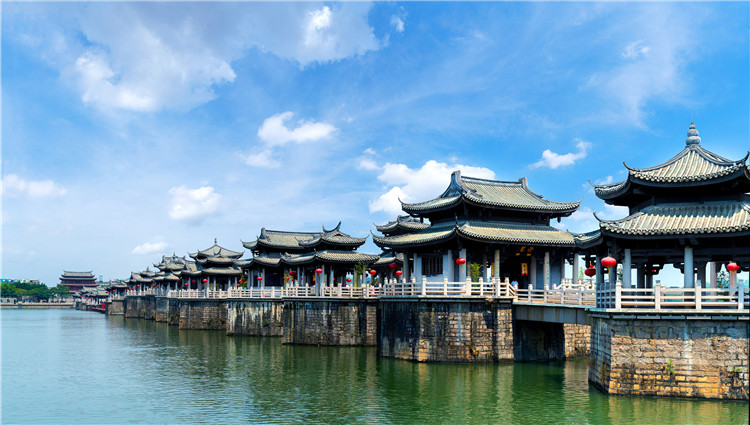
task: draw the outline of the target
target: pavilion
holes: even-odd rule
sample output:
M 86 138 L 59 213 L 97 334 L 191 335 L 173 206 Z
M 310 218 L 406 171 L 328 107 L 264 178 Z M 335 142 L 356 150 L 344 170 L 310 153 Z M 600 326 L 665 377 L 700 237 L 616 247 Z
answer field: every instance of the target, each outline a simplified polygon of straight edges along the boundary
M 747 163 L 748 154 L 738 160 L 729 160 L 703 148 L 696 126 L 691 122 L 683 150 L 662 164 L 646 168 L 634 168 L 624 164 L 628 172 L 627 179 L 619 183 L 604 185 L 594 185 L 596 195 L 608 204 L 629 207 L 629 216 L 616 220 L 599 220 L 600 229 L 579 240 L 579 246 L 597 254 L 613 256 L 623 267 L 622 287 L 650 288 L 653 284 L 653 276 L 658 274 L 665 264 L 670 264 L 684 273 L 684 288 L 705 287 L 716 288 L 717 272 L 724 264 L 736 261 L 746 272 L 750 267 L 750 167 Z M 632 281 L 632 269 L 636 270 L 635 287 Z M 603 283 L 602 275 L 598 272 L 598 283 Z M 707 263 L 710 267 L 708 280 L 706 276 Z
M 97 287 L 96 277 L 94 276 L 92 271 L 82 272 L 78 272 L 64 271 L 60 278 L 59 286 L 67 286 L 72 293 L 80 291 L 85 288 L 93 288 Z
M 247 270 L 249 282 L 259 281 L 261 286 L 282 286 L 286 280 L 304 285 L 315 282 L 317 286 L 338 284 L 342 285 L 348 273 L 352 273 L 357 265 L 369 265 L 378 260 L 379 256 L 360 253 L 355 250 L 365 243 L 366 238 L 356 238 L 340 231 L 341 222 L 334 228 L 329 230 L 322 226 L 322 232 L 296 232 L 261 229 L 260 236 L 253 242 L 241 242 L 245 248 L 250 249 L 254 257 L 238 262 L 239 267 Z M 321 270 L 320 279 L 316 279 L 316 270 Z
M 180 278 L 185 278 L 190 279 L 197 284 L 197 289 L 221 290 L 225 290 L 238 285 L 238 281 L 242 275 L 242 270 L 238 267 L 237 263 L 243 253 L 230 250 L 219 246 L 216 239 L 214 239 L 214 245 L 206 249 L 187 254 L 195 260 L 195 267 L 189 267 L 189 262 L 185 262 L 186 268 L 180 271 Z
M 456 170 L 447 189 L 438 198 L 418 203 L 401 203 L 403 211 L 416 219 L 409 220 L 401 218 L 376 228 L 385 236 L 373 236 L 374 242 L 386 251 L 403 254 L 405 278 L 436 280 L 464 281 L 472 264 L 479 265 L 481 276 L 508 279 L 519 282 L 520 287 L 540 287 L 560 282 L 564 275 L 564 263 L 578 258 L 572 253 L 577 249 L 573 234 L 550 226 L 550 220 L 569 216 L 579 208 L 579 202 L 559 202 L 548 200 L 530 190 L 526 178 L 515 181 L 502 181 L 466 177 Z M 543 272 L 538 280 L 538 270 Z

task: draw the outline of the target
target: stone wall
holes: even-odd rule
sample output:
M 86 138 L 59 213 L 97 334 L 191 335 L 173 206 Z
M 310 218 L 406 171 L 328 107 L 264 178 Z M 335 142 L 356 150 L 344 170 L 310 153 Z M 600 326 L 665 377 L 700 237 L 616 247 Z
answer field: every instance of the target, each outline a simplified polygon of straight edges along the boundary
M 282 318 L 283 304 L 281 300 L 270 300 L 248 299 L 244 300 L 230 299 L 227 302 L 227 325 L 226 330 L 228 335 L 269 336 L 282 336 L 283 324 L 283 316 Z
M 154 295 L 140 295 L 136 296 L 127 296 L 125 304 L 125 318 L 143 318 L 149 320 L 154 320 L 156 309 L 156 303 Z
M 715 320 L 703 312 L 700 316 L 689 316 L 685 319 L 646 319 L 640 314 L 637 319 L 621 318 L 616 319 L 607 315 L 593 315 L 591 330 L 591 356 L 593 363 L 589 370 L 589 381 L 604 391 L 613 394 L 707 398 L 748 400 L 748 359 L 750 355 L 748 320 Z
M 161 296 L 157 296 L 159 297 L 155 297 L 155 308 L 154 321 L 163 323 L 168 322 L 169 306 L 169 298 Z
M 564 354 L 565 358 L 585 358 L 589 356 L 590 352 L 590 348 L 591 326 L 587 325 L 567 324 L 563 324 L 564 338 Z
M 374 346 L 377 342 L 376 334 L 377 330 L 377 300 L 363 300 L 320 298 L 312 299 L 292 299 L 283 299 L 283 335 L 282 344 L 332 345 L 363 345 Z
M 382 356 L 424 362 L 491 362 L 501 360 L 513 360 L 513 335 L 511 302 L 509 300 L 414 298 L 381 298 L 378 340 L 378 354 Z
M 179 299 L 173 298 L 168 298 L 168 314 L 167 321 L 168 325 L 175 326 L 179 326 L 180 320 L 181 303 Z
M 107 302 L 106 313 L 108 315 L 124 315 L 125 311 L 124 300 L 112 300 Z
M 225 330 L 226 326 L 227 318 L 225 301 L 220 299 L 201 299 L 180 298 L 179 329 L 194 329 Z

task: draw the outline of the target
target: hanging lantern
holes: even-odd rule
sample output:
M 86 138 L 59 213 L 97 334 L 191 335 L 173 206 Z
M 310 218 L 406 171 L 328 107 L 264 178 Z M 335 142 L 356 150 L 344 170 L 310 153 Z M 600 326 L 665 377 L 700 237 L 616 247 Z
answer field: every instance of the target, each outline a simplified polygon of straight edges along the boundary
M 289 279 L 289 276 L 285 276 L 284 279 L 286 281 L 290 280 Z
M 238 280 L 240 281 L 238 282 L 243 283 L 247 281 L 245 278 L 242 278 Z
M 184 282 L 184 286 L 188 287 L 186 286 L 190 285 L 186 282 L 185 284 Z
M 347 278 L 346 280 L 348 283 L 351 282 L 352 279 L 351 278 Z
M 136 286 L 136 287 L 140 287 L 140 284 L 139 284 L 137 285 Z
M 258 281 L 262 281 L 263 278 L 261 277 L 263 276 L 259 276 L 255 279 Z
M 318 274 L 322 274 L 323 272 L 323 270 L 319 268 L 315 270 L 315 273 Z
M 370 272 L 369 273 L 374 276 L 375 274 L 376 276 L 377 272 L 376 270 L 370 270 Z
M 730 262 L 730 263 L 726 265 L 726 269 L 731 272 L 735 272 L 739 270 L 740 268 L 740 266 L 736 263 L 734 262 Z
M 239 282 L 236 286 L 239 287 L 240 287 L 240 286 Z
M 584 270 L 584 274 L 589 277 L 592 277 L 596 275 L 596 269 L 593 267 L 589 267 Z
M 207 283 L 209 281 L 207 279 L 203 279 L 202 281 L 203 283 Z
M 400 276 L 404 273 L 400 270 L 398 270 L 394 273 L 398 276 Z
M 193 278 L 192 283 L 196 283 L 196 280 L 194 279 Z M 186 283 L 186 285 L 187 285 L 187 284 Z
M 395 263 L 391 263 L 389 266 L 390 269 L 394 270 L 399 266 Z
M 617 261 L 613 258 L 608 256 L 608 257 L 603 258 L 601 261 L 602 266 L 606 268 L 616 267 Z
M 293 277 L 297 274 L 296 273 L 295 271 L 289 271 L 288 274 L 289 275 Z
M 460 265 L 464 265 L 466 263 L 466 259 L 462 258 L 458 258 L 456 261 L 457 264 Z

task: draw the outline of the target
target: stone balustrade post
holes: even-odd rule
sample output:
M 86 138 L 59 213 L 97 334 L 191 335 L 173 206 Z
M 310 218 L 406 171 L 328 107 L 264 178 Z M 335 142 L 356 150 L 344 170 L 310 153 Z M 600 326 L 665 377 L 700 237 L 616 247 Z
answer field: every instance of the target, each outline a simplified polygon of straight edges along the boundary
M 622 303 L 621 299 L 622 295 L 622 283 L 618 280 L 615 285 L 615 308 L 617 309 L 621 309 L 622 307 Z
M 654 297 L 655 309 L 659 310 L 660 308 L 661 310 L 661 286 L 659 283 L 655 283 L 653 287 L 654 293 Z
M 426 296 L 426 288 L 427 280 L 425 276 L 422 276 L 421 287 L 420 289 L 421 293 L 422 296 Z
M 543 290 L 543 303 L 546 304 L 548 300 L 549 285 L 548 283 L 544 283 Z
M 472 282 L 470 277 L 466 277 L 465 282 L 465 286 L 464 288 L 466 297 L 467 296 L 471 296 L 472 294 Z
M 478 280 L 479 286 L 479 295 L 482 296 L 484 295 L 484 280 L 481 276 Z
M 702 309 L 702 286 L 700 285 L 696 285 L 694 289 L 695 307 L 698 311 Z
M 744 308 L 744 285 L 738 285 L 738 310 L 743 310 Z

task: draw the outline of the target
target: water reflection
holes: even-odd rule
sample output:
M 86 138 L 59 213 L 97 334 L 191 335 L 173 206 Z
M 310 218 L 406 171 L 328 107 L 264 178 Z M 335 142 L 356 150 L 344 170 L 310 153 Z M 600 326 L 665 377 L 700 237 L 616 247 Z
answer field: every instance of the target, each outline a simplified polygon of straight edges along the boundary
M 517 424 L 598 423 L 666 424 L 671 423 L 748 423 L 747 403 L 606 396 L 588 385 L 586 361 L 533 364 L 512 363 L 481 365 L 425 364 L 377 358 L 375 348 L 294 346 L 282 345 L 279 338 L 227 336 L 221 331 L 187 331 L 141 319 L 108 318 L 88 312 L 51 310 L 2 312 L 2 423 L 368 423 L 513 423 Z M 33 409 L 27 408 L 29 399 L 45 400 Z

